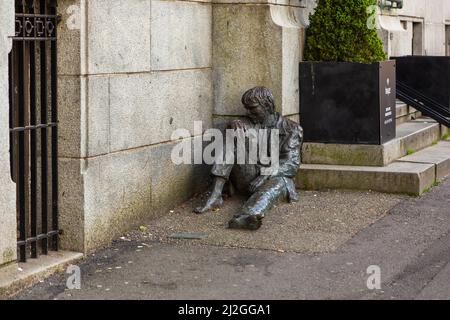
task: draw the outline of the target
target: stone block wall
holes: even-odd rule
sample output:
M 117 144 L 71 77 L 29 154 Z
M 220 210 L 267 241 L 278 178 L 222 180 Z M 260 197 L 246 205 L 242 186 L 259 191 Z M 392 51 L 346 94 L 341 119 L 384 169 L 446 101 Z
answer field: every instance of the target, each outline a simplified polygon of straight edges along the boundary
M 274 92 L 278 111 L 284 115 L 299 115 L 298 63 L 302 58 L 302 52 L 304 37 L 304 17 L 306 1 L 250 1 L 238 1 L 227 0 L 223 1 L 214 1 L 213 12 L 213 74 L 215 103 L 214 104 L 215 123 L 219 123 L 225 120 L 230 116 L 238 116 L 246 113 L 239 100 L 246 89 L 261 85 L 271 88 Z
M 64 18 L 59 31 L 59 53 L 60 157 L 60 177 L 62 245 L 67 249 L 86 252 L 104 245 L 124 232 L 144 221 L 165 213 L 167 209 L 187 199 L 196 191 L 205 190 L 208 174 L 206 168 L 186 165 L 175 166 L 170 157 L 174 142 L 170 142 L 172 132 L 179 128 L 187 128 L 193 136 L 193 121 L 202 121 L 205 130 L 212 125 L 213 94 L 212 77 L 212 4 L 208 1 L 95 0 L 60 0 L 59 9 Z M 72 28 L 67 23 L 73 19 L 77 20 L 80 28 Z

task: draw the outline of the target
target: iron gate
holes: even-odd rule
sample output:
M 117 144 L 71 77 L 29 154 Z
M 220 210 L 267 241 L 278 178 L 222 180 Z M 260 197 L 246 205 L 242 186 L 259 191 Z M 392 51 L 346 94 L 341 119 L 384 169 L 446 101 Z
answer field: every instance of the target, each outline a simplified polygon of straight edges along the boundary
M 16 182 L 17 198 L 18 253 L 20 262 L 25 262 L 28 257 L 36 258 L 41 254 L 47 254 L 49 250 L 58 250 L 58 204 L 57 107 L 57 5 L 56 0 L 15 0 L 15 34 L 13 38 L 13 48 L 9 56 L 10 98 L 10 158 L 12 179 Z

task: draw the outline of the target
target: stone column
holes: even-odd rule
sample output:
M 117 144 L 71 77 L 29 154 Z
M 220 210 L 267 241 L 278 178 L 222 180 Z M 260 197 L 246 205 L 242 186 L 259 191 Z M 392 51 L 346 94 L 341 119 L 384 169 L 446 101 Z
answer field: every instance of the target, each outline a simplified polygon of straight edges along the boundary
M 0 223 L 0 266 L 13 261 L 17 258 L 16 250 L 17 246 L 16 223 L 16 192 L 15 185 L 11 179 L 9 151 L 9 86 L 8 63 L 8 55 L 12 48 L 12 41 L 8 37 L 14 35 L 14 19 L 15 13 L 14 4 L 14 0 L 2 0 L 0 7 Z
M 58 99 L 59 127 L 58 133 L 59 159 L 59 227 L 63 232 L 61 236 L 61 249 L 81 252 L 85 251 L 84 234 L 84 206 L 85 202 L 84 185 L 85 178 L 83 174 L 86 163 L 83 157 L 86 153 L 85 146 L 85 134 L 87 126 L 85 122 L 86 106 L 86 99 L 85 92 L 88 82 L 83 73 L 86 52 L 85 45 L 86 24 L 85 13 L 86 0 L 58 0 L 58 13 L 62 15 L 62 20 L 58 27 Z
M 240 99 L 245 90 L 255 86 L 266 86 L 273 90 L 278 110 L 283 115 L 298 118 L 299 108 L 299 82 L 298 65 L 302 58 L 304 35 L 306 1 L 272 0 L 220 0 L 214 1 L 213 10 L 213 76 L 215 92 L 215 101 L 214 105 L 215 121 L 218 125 L 229 116 L 237 116 L 245 114 Z

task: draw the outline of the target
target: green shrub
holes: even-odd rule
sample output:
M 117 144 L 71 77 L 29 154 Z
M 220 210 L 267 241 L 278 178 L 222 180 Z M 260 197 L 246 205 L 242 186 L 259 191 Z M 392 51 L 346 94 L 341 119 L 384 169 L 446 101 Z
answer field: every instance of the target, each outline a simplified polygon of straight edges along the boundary
M 306 33 L 306 38 L 305 59 L 309 61 L 327 61 L 350 62 L 370 63 L 382 61 L 388 59 L 383 49 L 383 44 L 378 35 L 376 29 L 369 29 L 367 23 L 370 16 L 367 10 L 368 7 L 377 3 L 377 0 L 320 0 L 314 14 L 310 18 L 310 25 Z
M 450 132 L 448 133 L 446 133 L 442 138 L 442 140 L 446 140 L 450 139 Z

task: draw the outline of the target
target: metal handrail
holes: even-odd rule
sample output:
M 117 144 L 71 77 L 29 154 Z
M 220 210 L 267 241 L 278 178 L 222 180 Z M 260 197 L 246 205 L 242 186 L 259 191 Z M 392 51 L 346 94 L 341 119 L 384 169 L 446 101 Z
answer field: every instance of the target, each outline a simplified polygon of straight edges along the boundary
M 448 127 L 450 127 L 450 109 L 446 109 L 442 104 L 437 103 L 432 99 L 420 93 L 412 88 L 401 82 L 397 80 L 397 90 L 396 92 L 397 98 L 418 110 L 424 114 L 430 117 L 435 120 L 439 123 Z
M 397 88 L 399 88 L 404 92 L 409 95 L 421 101 L 425 104 L 429 105 L 434 109 L 438 110 L 441 114 L 442 113 L 448 117 L 450 117 L 450 107 L 441 104 L 435 100 L 427 96 L 407 85 L 400 81 L 397 81 Z

